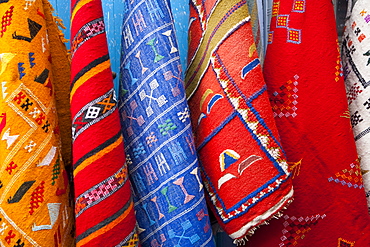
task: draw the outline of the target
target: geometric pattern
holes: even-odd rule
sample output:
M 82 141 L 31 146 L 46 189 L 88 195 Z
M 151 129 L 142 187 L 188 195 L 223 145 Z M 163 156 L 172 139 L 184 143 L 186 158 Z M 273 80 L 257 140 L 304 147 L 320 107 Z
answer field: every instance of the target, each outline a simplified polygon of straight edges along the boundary
M 348 186 L 349 188 L 362 189 L 363 187 L 363 182 L 360 164 L 359 160 L 356 160 L 356 161 L 350 164 L 348 169 L 344 169 L 335 173 L 335 175 L 329 178 L 328 179 L 329 182 L 334 182 L 342 185 L 343 186 Z
M 85 105 L 74 117 L 72 123 L 72 135 L 74 140 L 84 131 L 92 125 L 97 123 L 105 118 L 115 111 L 117 107 L 117 101 L 115 97 L 114 90 L 110 89 L 107 93 L 92 101 Z
M 109 58 L 101 0 L 90 0 L 86 1 L 72 0 L 71 25 L 72 49 L 71 72 L 71 91 L 70 95 L 72 122 L 72 132 L 73 168 L 75 199 L 76 227 L 76 246 L 136 246 L 137 234 L 135 228 L 136 223 L 130 185 L 125 159 L 124 147 L 116 96 L 113 87 L 113 81 Z
M 305 217 L 299 217 L 284 215 L 283 218 L 285 220 L 283 224 L 284 225 L 284 229 L 282 230 L 283 236 L 281 237 L 281 241 L 282 241 L 279 245 L 279 247 L 288 246 L 295 246 L 300 243 L 299 242 L 300 239 L 304 239 L 306 237 L 307 233 L 311 231 L 312 227 L 314 227 L 318 222 L 326 217 L 326 215 L 325 214 L 321 215 L 317 214 L 318 215 L 314 215 Z
M 274 28 L 286 28 L 286 42 L 288 43 L 301 44 L 302 30 L 296 28 L 296 23 L 300 23 L 296 19 L 296 14 L 301 15 L 306 12 L 306 0 L 293 0 L 292 6 L 290 10 L 290 14 L 280 14 L 285 11 L 281 11 L 281 1 L 273 1 L 272 10 L 272 17 L 276 17 L 275 23 L 271 25 Z M 273 41 L 273 35 L 275 34 L 271 30 L 268 35 L 268 42 L 270 45 Z
M 270 94 L 270 100 L 272 108 L 274 113 L 274 117 L 280 117 L 278 118 L 287 117 L 296 117 L 297 115 L 296 110 L 297 112 L 298 97 L 297 93 L 298 91 L 298 87 L 297 89 L 299 76 L 295 74 L 294 79 L 294 81 L 290 80 L 288 81 L 279 88 L 279 91 L 275 91 Z
M 277 17 L 277 16 L 279 13 L 280 1 L 275 1 L 273 2 L 272 11 L 272 17 Z
M 343 70 L 341 60 L 340 50 L 338 40 L 337 41 L 337 45 L 338 45 L 337 49 L 338 53 L 336 63 L 337 65 L 335 67 L 336 71 L 335 72 L 335 81 L 337 82 L 341 79 L 339 78 L 343 78 Z
M 370 169 L 370 157 L 368 149 L 370 141 L 370 110 L 370 73 L 369 69 L 370 61 L 369 57 L 370 55 L 370 13 L 369 2 L 365 0 L 358 0 L 356 1 L 349 1 L 342 43 L 342 54 L 341 61 L 336 68 L 336 75 L 343 73 L 341 64 L 343 64 L 349 109 L 351 117 L 352 128 L 355 138 L 358 156 L 361 161 L 361 169 L 366 171 Z M 364 188 L 367 195 L 370 194 L 370 173 L 364 173 L 363 178 Z M 370 196 L 367 196 L 367 204 L 370 211 Z M 355 245 L 361 245 L 357 240 Z
M 287 28 L 289 20 L 289 15 L 278 15 L 276 19 L 276 27 L 279 28 Z
M 224 222 L 227 222 L 233 218 L 248 211 L 248 208 L 253 206 L 265 196 L 270 194 L 276 190 L 280 185 L 280 179 L 284 182 L 287 178 L 287 164 L 283 153 L 279 146 L 271 136 L 267 135 L 268 131 L 263 124 L 258 122 L 257 116 L 253 115 L 252 111 L 247 108 L 242 95 L 238 95 L 239 89 L 231 82 L 232 78 L 228 78 L 225 66 L 222 66 L 222 62 L 216 52 L 211 58 L 211 63 L 215 71 L 217 78 L 224 89 L 228 98 L 235 108 L 236 111 L 239 112 L 248 127 L 253 131 L 254 139 L 260 140 L 261 144 L 261 149 L 265 149 L 276 161 L 286 174 L 282 173 L 281 176 L 276 183 L 271 183 L 268 189 L 262 191 L 255 196 L 251 198 L 245 203 L 240 202 L 241 206 L 234 211 L 224 212 L 225 210 L 219 204 L 223 204 L 214 199 L 213 202 L 218 209 L 218 213 Z M 212 189 L 208 187 L 210 191 L 210 195 L 214 196 Z
M 132 235 L 127 237 L 129 238 L 127 238 L 123 241 L 117 246 L 124 247 L 135 247 L 139 246 L 139 239 L 137 234 L 130 234 Z
M 356 100 L 358 95 L 363 92 L 363 91 L 360 86 L 356 83 L 355 83 L 349 88 L 351 89 L 347 90 L 347 95 L 348 103 L 350 106 L 352 102 Z
M 91 188 L 83 194 L 76 198 L 76 202 L 75 211 L 77 217 L 84 211 L 88 208 L 98 203 L 108 197 L 122 187 L 126 181 L 127 177 L 126 170 L 126 166 L 124 169 L 120 169 L 117 173 Z
M 297 29 L 289 28 L 288 31 L 287 38 L 287 42 L 289 42 L 299 44 L 301 41 L 301 30 Z
M 353 241 L 344 240 L 346 239 L 339 238 L 338 241 L 338 246 L 336 247 L 354 247 L 355 245 L 355 241 L 351 242 Z
M 85 42 L 93 37 L 102 33 L 105 32 L 105 25 L 103 19 L 104 18 L 98 18 L 88 23 L 81 28 L 73 39 L 71 43 L 71 54 L 73 57 L 74 52 Z
M 303 13 L 305 10 L 305 1 L 307 0 L 294 0 L 293 7 L 292 13 L 293 12 L 298 12 Z
M 7 29 L 7 25 L 8 26 L 11 24 L 12 20 L 14 6 L 10 6 L 10 8 L 6 11 L 2 17 L 0 33 L 0 37 L 4 37 L 3 36 Z

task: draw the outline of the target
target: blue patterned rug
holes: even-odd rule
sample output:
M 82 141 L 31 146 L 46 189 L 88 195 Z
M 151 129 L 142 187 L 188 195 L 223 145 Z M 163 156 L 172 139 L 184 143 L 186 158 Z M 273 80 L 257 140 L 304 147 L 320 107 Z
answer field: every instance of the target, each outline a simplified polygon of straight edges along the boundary
M 212 234 L 204 194 L 192 132 L 189 111 L 184 90 L 181 65 L 169 1 L 163 0 L 148 0 L 129 3 L 124 14 L 122 45 L 120 97 L 121 101 L 120 110 L 126 147 L 127 160 L 130 176 L 133 186 L 135 206 L 140 240 L 143 246 L 214 246 Z

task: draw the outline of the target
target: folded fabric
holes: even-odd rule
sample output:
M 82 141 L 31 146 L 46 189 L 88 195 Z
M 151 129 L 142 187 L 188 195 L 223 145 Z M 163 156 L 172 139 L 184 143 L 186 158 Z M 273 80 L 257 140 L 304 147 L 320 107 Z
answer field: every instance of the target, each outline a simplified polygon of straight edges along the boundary
M 348 1 L 347 20 L 345 24 L 345 29 L 342 44 L 342 56 L 349 108 L 351 116 L 350 118 L 354 134 L 361 167 L 363 175 L 363 180 L 367 198 L 369 210 L 370 210 L 370 135 L 368 135 L 370 132 L 370 88 L 367 88 L 370 84 L 370 1 L 368 0 Z
M 204 188 L 201 181 L 200 172 L 193 138 L 189 112 L 183 84 L 181 64 L 169 0 L 148 0 L 146 1 L 133 1 L 127 4 L 127 10 L 124 15 L 123 25 L 121 69 L 121 102 L 120 107 L 128 166 L 133 188 L 136 214 L 140 241 L 143 246 L 157 247 L 162 246 L 214 246 L 212 233 L 204 195 Z
M 72 58 L 71 69 L 71 102 L 73 153 L 73 167 L 75 198 L 76 230 L 76 246 L 138 246 L 138 239 L 135 229 L 136 222 L 134 212 L 134 206 L 131 196 L 131 190 L 125 163 L 125 155 L 116 95 L 113 89 L 113 81 L 108 52 L 101 2 L 100 0 L 72 0 L 71 29 L 71 54 Z
M 59 93 L 58 88 L 69 83 L 68 75 L 54 76 L 58 70 L 67 65 L 59 57 L 66 58 L 67 53 L 54 18 L 51 13 L 51 7 L 47 0 L 21 1 L 10 0 L 0 2 L 0 14 L 2 18 L 2 26 L 0 34 L 0 52 L 1 66 L 0 73 L 2 93 L 0 97 L 0 218 L 0 246 L 74 246 L 74 221 L 70 198 L 70 191 L 68 177 L 64 164 L 61 148 L 60 130 L 58 122 L 57 111 L 61 113 L 68 111 L 68 105 L 55 104 L 54 95 Z M 67 151 L 62 153 L 69 155 Z
M 286 159 L 280 144 L 278 135 L 267 93 L 255 44 L 246 0 L 238 0 L 204 1 L 192 0 L 190 9 L 191 21 L 189 33 L 190 46 L 189 51 L 189 65 L 186 76 L 186 87 L 193 125 L 195 130 L 195 142 L 203 169 L 203 177 L 209 204 L 222 228 L 237 242 L 242 242 L 244 237 L 253 233 L 256 227 L 262 224 L 274 216 L 279 216 L 278 212 L 286 206 L 291 200 L 293 192 Z
M 295 200 L 284 213 L 282 218 L 260 229 L 249 241 L 252 247 L 283 246 L 370 246 L 370 218 L 367 212 L 361 173 L 351 126 L 340 60 L 333 6 L 330 0 L 313 0 L 309 1 L 287 0 L 274 0 L 269 43 L 264 65 L 264 74 L 268 89 L 272 106 L 284 149 L 293 175 L 293 184 L 295 191 Z
M 61 151 L 64 163 L 69 174 L 71 170 L 71 163 L 72 153 L 71 149 L 72 141 L 71 124 L 70 101 L 70 58 L 66 48 L 68 40 L 64 38 L 62 31 L 66 28 L 60 18 L 55 16 L 52 16 L 50 12 L 54 12 L 54 9 L 50 3 L 44 6 L 50 7 L 50 11 L 45 11 L 45 15 L 48 28 L 48 34 L 50 46 L 51 60 L 54 61 L 51 65 L 52 72 L 54 80 L 58 82 L 53 84 L 55 93 L 55 101 L 57 106 L 62 106 L 57 108 L 60 136 L 62 143 L 62 147 Z

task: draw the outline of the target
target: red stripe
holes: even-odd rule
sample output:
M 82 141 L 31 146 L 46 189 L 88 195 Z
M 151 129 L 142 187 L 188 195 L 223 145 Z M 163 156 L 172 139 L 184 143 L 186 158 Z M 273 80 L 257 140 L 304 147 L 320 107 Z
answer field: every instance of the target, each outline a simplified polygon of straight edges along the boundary
M 112 74 L 110 69 L 106 69 L 92 77 L 79 87 L 76 91 L 72 99 L 71 104 L 72 106 L 71 110 L 72 120 L 78 112 L 86 105 L 91 102 L 100 97 L 109 91 L 113 87 L 105 82 L 111 78 L 112 78 Z M 91 88 L 96 88 L 99 90 L 91 90 Z

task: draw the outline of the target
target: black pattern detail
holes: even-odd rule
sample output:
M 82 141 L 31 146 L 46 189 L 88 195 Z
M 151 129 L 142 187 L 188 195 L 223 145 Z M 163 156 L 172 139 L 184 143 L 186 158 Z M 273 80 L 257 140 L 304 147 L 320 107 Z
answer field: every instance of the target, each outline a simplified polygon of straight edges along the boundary
M 350 50 L 347 47 L 347 40 L 345 37 L 343 40 L 343 45 L 342 47 L 344 51 L 344 55 L 345 53 L 348 59 L 348 62 L 351 66 L 353 71 L 356 75 L 358 79 L 361 83 L 362 85 L 365 89 L 370 85 L 370 81 L 366 81 L 362 76 L 358 69 L 357 68 L 350 54 L 351 54 Z
M 121 209 L 111 216 L 107 218 L 103 221 L 92 227 L 76 237 L 76 242 L 78 242 L 107 225 L 115 220 L 125 212 L 130 206 L 132 202 L 133 201 L 129 200 L 128 201 Z
M 357 112 L 359 111 L 357 111 L 353 113 L 350 118 L 351 119 L 351 123 L 353 127 L 357 126 L 359 123 L 363 121 L 363 119 L 359 113 Z
M 42 27 L 43 26 L 39 24 L 32 20 L 28 18 L 27 17 L 30 34 L 30 37 L 29 37 L 18 35 L 17 35 L 15 31 L 12 36 L 14 38 L 12 39 L 23 40 L 29 42 L 31 42 L 36 36 L 41 29 Z
M 73 167 L 75 169 L 84 161 L 90 157 L 94 155 L 100 151 L 111 145 L 113 143 L 117 141 L 121 136 L 121 131 L 118 132 L 118 133 L 111 138 L 109 139 L 105 142 L 92 150 L 86 154 L 82 157 L 76 162 L 75 163 Z
M 44 69 L 44 70 L 40 75 L 36 77 L 34 81 L 40 83 L 40 84 L 44 84 L 46 81 L 49 75 L 49 71 L 48 69 Z
M 108 54 L 101 57 L 100 57 L 93 61 L 78 72 L 73 79 L 71 83 L 71 89 L 72 89 L 76 81 L 93 68 L 102 63 L 109 60 L 109 56 Z
M 17 191 L 14 196 L 9 198 L 8 201 L 9 204 L 16 203 L 18 203 L 35 182 L 36 181 L 26 181 L 28 182 L 24 182 Z
M 108 92 L 84 106 L 75 116 L 72 122 L 72 133 L 73 141 L 84 131 L 94 124 L 97 123 L 108 116 L 117 109 L 117 101 L 114 92 L 113 88 L 108 91 Z
M 368 111 L 370 108 L 370 97 L 368 100 L 363 103 L 363 104 L 366 108 Z
M 17 244 L 12 247 L 24 247 L 25 244 L 23 244 L 25 243 L 20 240 L 22 239 L 18 239 L 16 243 Z
M 368 51 L 367 52 L 362 55 L 364 56 L 370 56 L 370 50 Z M 366 65 L 367 67 L 370 63 L 370 58 L 369 58 L 367 63 Z

